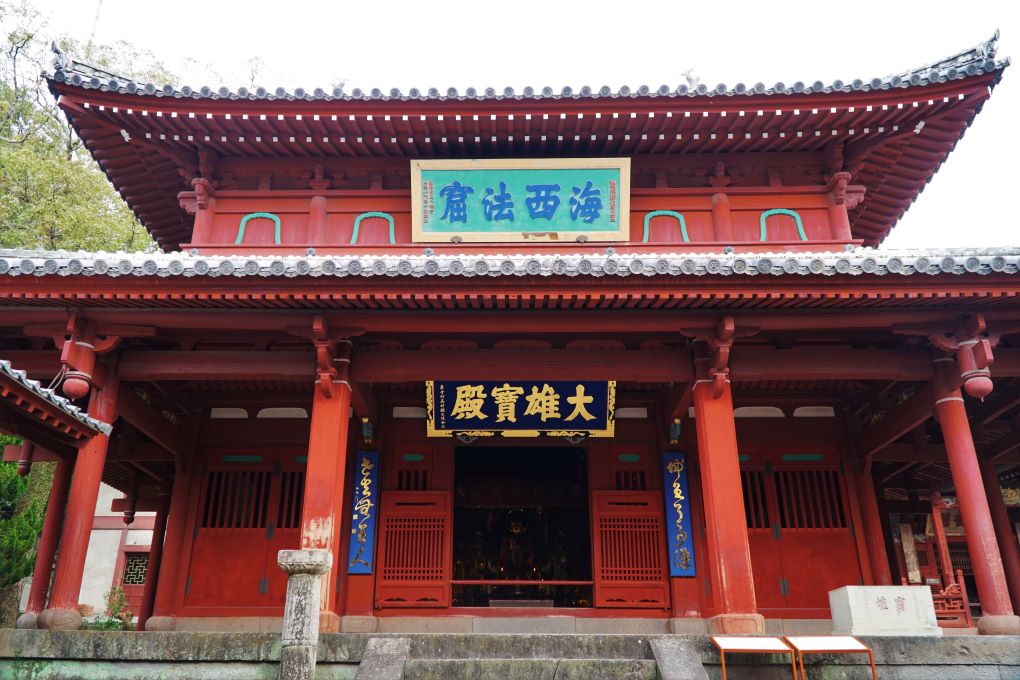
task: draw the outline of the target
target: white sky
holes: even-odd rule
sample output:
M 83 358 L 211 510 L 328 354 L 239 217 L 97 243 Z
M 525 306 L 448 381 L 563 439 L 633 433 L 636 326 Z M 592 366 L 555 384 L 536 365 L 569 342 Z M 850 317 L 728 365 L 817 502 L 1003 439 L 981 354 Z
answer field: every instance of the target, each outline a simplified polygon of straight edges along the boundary
M 104 43 L 124 39 L 152 51 L 191 86 L 248 85 L 245 61 L 258 56 L 263 64 L 257 85 L 314 88 L 346 81 L 346 88 L 466 88 L 583 85 L 678 85 L 689 68 L 708 86 L 803 81 L 868 79 L 923 65 L 979 43 L 1001 28 L 999 57 L 1012 56 L 1015 62 L 965 137 L 884 245 L 909 247 L 1020 245 L 1020 208 L 1012 200 L 1020 190 L 1020 148 L 1014 124 L 1020 115 L 1020 2 L 861 0 L 846 3 L 787 1 L 587 0 L 514 0 L 502 2 L 435 0 L 429 2 L 340 0 L 330 2 L 193 0 L 34 0 L 49 19 L 48 31 L 87 40 L 95 25 L 94 40 Z

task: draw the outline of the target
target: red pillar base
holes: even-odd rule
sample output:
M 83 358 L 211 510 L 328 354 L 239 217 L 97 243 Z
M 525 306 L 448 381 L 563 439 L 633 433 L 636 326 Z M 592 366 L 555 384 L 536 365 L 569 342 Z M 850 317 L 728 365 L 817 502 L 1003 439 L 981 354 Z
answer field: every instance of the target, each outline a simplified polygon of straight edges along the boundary
M 172 631 L 176 630 L 176 623 L 174 617 L 168 616 L 150 616 L 145 623 L 145 631 Z
M 39 628 L 50 630 L 78 630 L 82 622 L 82 616 L 77 610 L 67 609 L 46 609 L 38 615 L 37 624 Z
M 1020 635 L 1020 616 L 1012 615 L 984 615 L 979 618 L 976 624 L 979 634 L 984 635 L 1011 635 L 1015 636 Z
M 765 618 L 759 614 L 749 614 L 727 613 L 707 618 L 708 633 L 715 635 L 719 634 L 728 635 L 760 635 L 765 633 Z
M 38 626 L 38 613 L 27 612 L 20 615 L 16 621 L 15 626 L 16 629 L 36 629 Z

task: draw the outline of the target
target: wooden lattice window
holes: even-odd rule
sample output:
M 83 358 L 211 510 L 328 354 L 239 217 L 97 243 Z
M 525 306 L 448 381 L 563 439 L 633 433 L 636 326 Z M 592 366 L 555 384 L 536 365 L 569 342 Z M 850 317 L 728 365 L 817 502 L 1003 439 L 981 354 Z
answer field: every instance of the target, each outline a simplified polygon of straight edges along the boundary
M 668 607 L 662 500 L 660 491 L 645 492 L 635 491 L 623 492 L 595 491 L 592 498 L 593 502 L 595 601 L 597 606 L 620 607 Z
M 398 470 L 398 479 L 397 488 L 401 491 L 423 491 L 428 489 L 428 471 L 424 469 L 413 468 L 411 469 L 402 469 Z
M 280 529 L 296 529 L 300 527 L 302 505 L 305 476 L 304 471 L 283 471 L 281 475 L 280 497 L 277 512 L 276 527 Z
M 617 490 L 628 491 L 638 491 L 647 489 L 647 476 L 644 470 L 616 470 L 616 486 Z
M 642 449 L 626 449 L 614 447 L 611 454 L 612 468 L 614 473 L 616 490 L 623 491 L 645 491 L 648 487 L 649 467 L 651 459 L 648 452 Z
M 769 515 L 766 485 L 766 473 L 762 470 L 742 470 L 741 475 L 746 521 L 749 529 L 766 529 L 771 526 Z
M 948 544 L 950 558 L 954 570 L 960 570 L 966 575 L 973 575 L 973 568 L 969 552 L 965 542 L 950 541 Z
M 433 452 L 429 449 L 422 450 L 416 449 L 409 449 L 404 451 L 397 451 L 394 456 L 394 465 L 396 473 L 396 490 L 409 492 L 418 491 L 428 491 L 434 458 Z
M 608 581 L 654 580 L 662 577 L 664 566 L 659 537 L 662 532 L 662 522 L 656 518 L 642 517 L 609 517 L 603 516 L 599 520 L 601 570 L 600 579 Z
M 438 607 L 449 606 L 451 599 L 450 579 L 451 575 L 451 500 L 449 492 L 384 492 L 379 506 L 380 532 L 377 560 L 378 566 L 376 601 L 379 607 Z
M 201 528 L 262 529 L 266 527 L 270 492 L 271 472 L 267 470 L 211 470 L 207 477 L 205 500 L 204 507 L 202 511 Z
M 125 555 L 124 571 L 122 581 L 122 585 L 144 585 L 146 579 L 149 557 L 149 552 L 130 552 Z
M 785 529 L 848 529 L 848 522 L 838 474 L 836 470 L 798 470 L 780 470 L 775 472 L 777 499 L 781 525 Z
M 388 558 L 380 576 L 385 580 L 404 580 L 437 581 L 445 578 L 445 567 L 443 558 L 445 537 L 447 522 L 442 518 L 425 518 L 397 517 L 384 520 L 385 549 Z

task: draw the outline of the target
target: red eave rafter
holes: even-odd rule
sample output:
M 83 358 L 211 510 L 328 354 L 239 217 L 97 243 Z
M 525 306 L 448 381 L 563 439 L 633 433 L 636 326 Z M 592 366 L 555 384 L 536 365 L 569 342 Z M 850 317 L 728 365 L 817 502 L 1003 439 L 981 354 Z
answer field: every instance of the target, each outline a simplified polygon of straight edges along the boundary
M 1016 282 L 1008 276 L 958 276 L 934 288 L 927 277 L 917 276 L 896 282 L 852 277 L 735 277 L 713 280 L 680 281 L 664 276 L 661 280 L 577 277 L 555 281 L 539 278 L 503 279 L 451 278 L 413 281 L 413 289 L 407 280 L 359 278 L 298 280 L 252 281 L 209 278 L 170 279 L 67 277 L 55 278 L 0 277 L 0 305 L 31 305 L 147 307 L 153 306 L 242 308 L 445 309 L 575 309 L 788 308 L 807 308 L 939 305 L 973 303 L 1020 306 Z
M 97 432 L 76 419 L 72 418 L 55 406 L 8 376 L 0 373 L 0 405 L 4 405 L 27 418 L 40 423 L 59 434 L 63 438 L 72 439 L 72 445 L 77 445 Z

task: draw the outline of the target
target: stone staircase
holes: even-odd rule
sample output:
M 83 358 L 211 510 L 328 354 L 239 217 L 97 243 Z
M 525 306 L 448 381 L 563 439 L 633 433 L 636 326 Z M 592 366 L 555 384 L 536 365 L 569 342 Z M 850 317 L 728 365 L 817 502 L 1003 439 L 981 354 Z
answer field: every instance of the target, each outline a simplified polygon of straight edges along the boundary
M 409 657 L 405 663 L 404 680 L 656 680 L 657 676 L 656 664 L 648 638 L 632 636 L 567 635 L 555 636 L 523 635 L 462 635 L 458 636 L 412 636 Z

